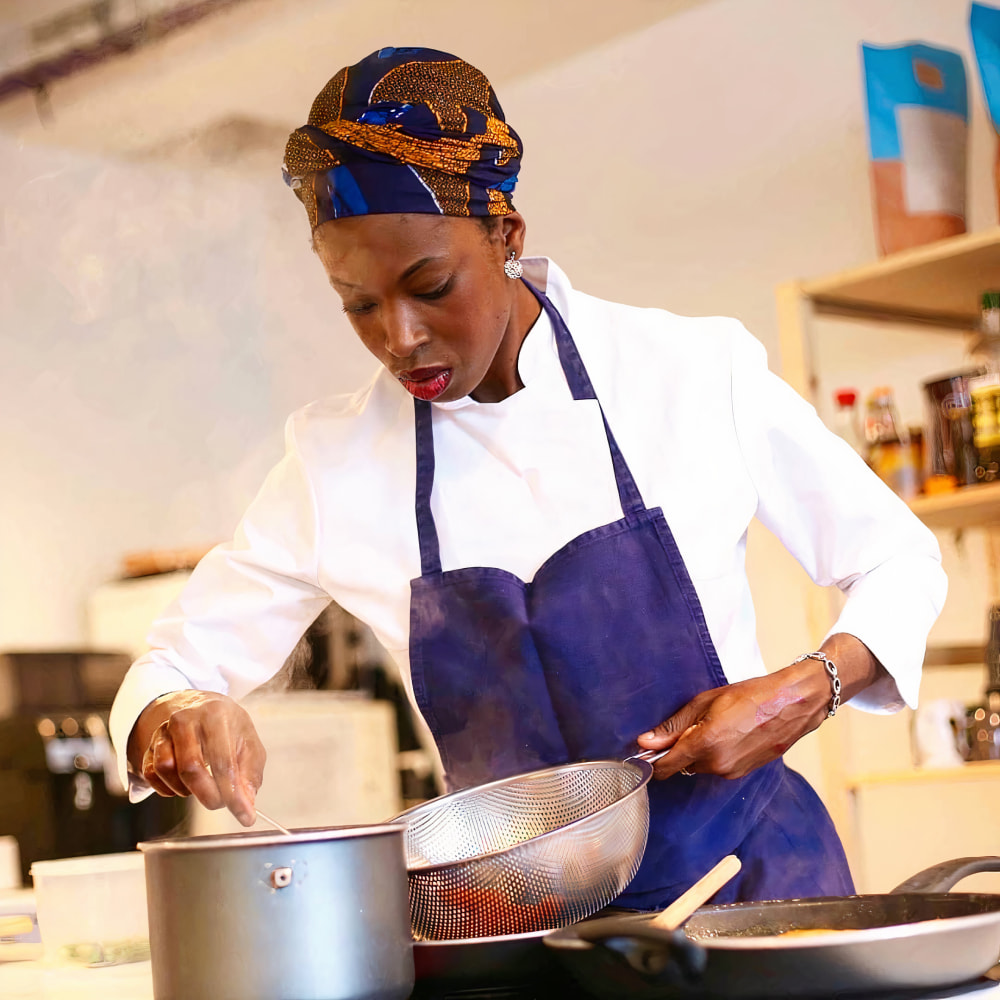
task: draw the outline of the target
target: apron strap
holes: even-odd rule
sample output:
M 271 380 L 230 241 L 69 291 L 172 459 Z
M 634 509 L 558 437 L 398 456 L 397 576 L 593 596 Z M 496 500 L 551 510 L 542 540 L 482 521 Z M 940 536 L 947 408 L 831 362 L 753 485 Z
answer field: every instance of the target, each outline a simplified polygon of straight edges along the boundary
M 430 402 L 414 398 L 416 442 L 416 482 L 415 507 L 420 553 L 422 576 L 441 572 L 440 549 L 438 536 L 430 505 L 430 501 L 433 484 L 435 464 L 432 423 L 432 408 Z
M 626 517 L 640 513 L 645 510 L 645 505 L 637 485 L 613 434 L 577 348 L 561 315 L 548 298 L 523 277 L 523 282 L 536 298 L 547 314 L 553 327 L 559 358 L 573 398 L 577 400 L 592 399 L 598 402 L 612 459 L 617 487 L 623 512 Z
M 441 572 L 440 545 L 430 504 L 435 465 L 432 422 L 433 410 L 430 402 L 414 398 L 416 450 L 416 477 L 415 508 L 419 542 L 422 575 Z M 573 398 L 577 400 L 593 399 L 600 404 L 581 357 L 561 315 L 546 296 L 522 278 L 523 282 L 541 304 L 552 324 L 561 365 Z M 626 518 L 639 514 L 645 510 L 645 505 L 637 485 L 601 408 L 602 419 L 611 456 L 622 510 Z

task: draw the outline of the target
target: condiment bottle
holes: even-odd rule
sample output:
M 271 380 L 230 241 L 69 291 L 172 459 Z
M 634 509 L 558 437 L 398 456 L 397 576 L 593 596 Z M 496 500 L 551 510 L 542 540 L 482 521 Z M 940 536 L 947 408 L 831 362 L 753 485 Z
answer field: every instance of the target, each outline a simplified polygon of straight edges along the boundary
M 982 316 L 979 338 L 971 351 L 983 364 L 983 374 L 968 380 L 972 409 L 973 436 L 977 457 L 976 477 L 981 481 L 991 481 L 1000 477 L 1000 291 L 990 291 L 982 296 Z
M 865 440 L 861 428 L 857 403 L 858 395 L 857 391 L 853 389 L 839 389 L 834 392 L 835 408 L 833 428 L 836 434 L 846 441 L 855 451 L 862 455 L 866 452 Z
M 868 463 L 880 478 L 905 500 L 914 499 L 919 489 L 919 474 L 908 430 L 901 422 L 895 404 L 892 389 L 887 386 L 874 389 L 868 401 L 864 427 Z

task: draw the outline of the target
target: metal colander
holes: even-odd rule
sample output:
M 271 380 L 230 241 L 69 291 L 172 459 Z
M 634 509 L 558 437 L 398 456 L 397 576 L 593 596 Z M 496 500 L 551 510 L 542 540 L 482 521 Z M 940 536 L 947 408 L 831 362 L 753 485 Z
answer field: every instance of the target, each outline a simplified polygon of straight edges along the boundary
M 406 843 L 412 929 L 417 940 L 459 939 L 517 934 L 556 928 L 581 920 L 603 908 L 624 890 L 638 869 L 648 834 L 649 808 L 646 787 L 653 770 L 644 759 L 601 760 L 552 767 L 452 793 L 403 813 L 398 819 L 406 823 Z

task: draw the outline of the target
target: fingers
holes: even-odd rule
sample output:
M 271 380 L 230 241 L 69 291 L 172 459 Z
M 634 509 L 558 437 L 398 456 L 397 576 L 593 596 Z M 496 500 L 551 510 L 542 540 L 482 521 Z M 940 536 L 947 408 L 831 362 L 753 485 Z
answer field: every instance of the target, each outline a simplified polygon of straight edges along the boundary
M 252 800 L 263 783 L 263 774 L 266 761 L 266 751 L 251 723 L 250 728 L 250 738 L 245 738 L 242 743 L 237 755 L 240 767 L 240 771 Z
M 752 770 L 777 758 L 801 734 L 797 716 L 792 712 L 792 740 L 787 739 L 790 724 L 781 713 L 763 711 L 779 699 L 772 689 L 774 683 L 767 677 L 737 683 L 699 695 L 667 721 L 660 728 L 666 731 L 660 742 L 670 741 L 671 751 L 654 765 L 654 777 L 662 780 L 680 772 L 711 774 L 730 779 L 743 777 Z M 695 716 L 694 722 L 678 734 L 677 727 Z M 648 746 L 653 741 L 642 739 Z
M 168 724 L 173 739 L 175 751 L 175 767 L 178 778 L 186 790 L 184 794 L 193 794 L 207 809 L 219 809 L 224 803 L 215 775 L 214 763 L 206 752 L 204 728 L 199 713 L 181 710 L 173 715 Z
M 244 720 L 229 718 L 204 733 L 204 749 L 211 768 L 216 790 L 222 802 L 244 826 L 252 826 L 255 821 L 255 796 L 262 779 L 263 761 L 263 749 L 248 717 Z
M 654 779 L 663 780 L 681 772 L 698 773 L 701 767 L 706 751 L 706 746 L 710 741 L 707 727 L 700 722 L 688 727 L 683 733 L 676 737 L 674 745 L 668 754 L 654 764 Z
M 168 722 L 165 722 L 154 731 L 149 744 L 142 758 L 141 773 L 143 777 L 157 793 L 163 796 L 185 796 L 189 793 L 177 772 L 175 753 Z
M 711 690 L 699 694 L 669 718 L 658 725 L 652 730 L 639 736 L 636 741 L 645 749 L 662 750 L 675 746 L 682 736 L 701 720 L 707 707 L 713 702 L 717 690 Z
M 213 810 L 226 806 L 244 826 L 252 826 L 256 817 L 254 801 L 262 780 L 266 754 L 247 712 L 226 696 L 190 693 L 185 705 L 176 709 L 153 732 L 142 758 L 141 774 L 155 791 L 164 796 L 195 796 L 205 807 Z

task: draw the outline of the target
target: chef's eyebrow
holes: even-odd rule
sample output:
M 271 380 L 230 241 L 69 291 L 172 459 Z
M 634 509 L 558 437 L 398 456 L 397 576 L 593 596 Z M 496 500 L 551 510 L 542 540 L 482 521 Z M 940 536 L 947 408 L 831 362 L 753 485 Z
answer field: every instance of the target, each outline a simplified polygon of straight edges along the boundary
M 443 259 L 442 257 L 434 256 L 430 256 L 420 259 L 409 267 L 400 275 L 399 280 L 403 281 L 409 278 L 418 270 L 426 265 Z
M 445 259 L 439 256 L 428 256 L 421 259 L 412 264 L 399 276 L 398 281 L 402 282 L 409 278 L 420 269 L 428 264 Z M 355 289 L 362 286 L 356 284 L 337 279 L 337 281 L 331 277 L 329 282 L 335 287 L 339 286 L 350 289 Z

